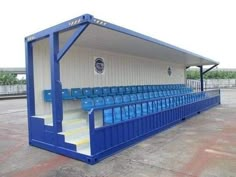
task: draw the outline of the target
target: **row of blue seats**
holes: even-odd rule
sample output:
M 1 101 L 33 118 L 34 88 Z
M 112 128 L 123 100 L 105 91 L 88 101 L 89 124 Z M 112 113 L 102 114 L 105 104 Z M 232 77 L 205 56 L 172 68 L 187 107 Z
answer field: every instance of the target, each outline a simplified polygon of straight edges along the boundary
M 89 97 L 109 96 L 122 95 L 127 94 L 138 93 L 151 92 L 164 91 L 168 91 L 181 90 L 185 92 L 190 92 L 193 90 L 192 89 L 185 87 L 180 87 L 179 85 L 178 89 L 171 89 L 161 90 L 155 89 L 153 89 L 158 87 L 153 86 L 127 86 L 125 87 L 110 87 L 112 88 L 106 87 L 84 88 L 72 88 L 71 91 L 68 89 L 62 89 L 62 99 L 65 100 L 81 99 Z M 51 90 L 45 90 L 43 91 L 44 99 L 45 101 L 49 102 L 53 99 L 52 98 Z M 174 88 L 172 84 L 171 86 L 173 87 L 165 87 L 168 88 Z
M 125 120 L 133 118 L 142 116 L 153 113 L 163 110 L 173 108 L 178 106 L 196 101 L 204 98 L 205 97 L 204 93 L 194 93 L 187 95 L 183 95 L 179 96 L 162 98 L 162 99 L 154 100 L 155 96 L 151 94 L 152 92 L 148 93 L 141 93 L 128 95 L 118 96 L 113 96 L 115 97 L 109 96 L 105 97 L 89 98 L 83 99 L 82 104 L 83 109 L 88 111 L 93 108 L 99 108 L 103 109 L 104 124 L 108 124 L 115 123 Z M 117 106 L 113 108 L 107 108 L 103 106 Z M 143 100 L 145 102 L 139 102 Z M 122 104 L 126 104 L 123 107 Z
M 185 92 L 182 90 L 174 90 L 172 91 L 151 92 L 139 93 L 135 94 L 125 95 L 107 96 L 103 97 L 87 98 L 82 99 L 81 104 L 82 109 L 86 111 L 88 111 L 92 109 L 93 108 L 97 108 L 101 106 L 108 105 L 120 104 L 125 103 L 134 102 L 138 101 L 155 99 L 168 97 L 172 96 L 176 96 L 182 94 L 186 94 L 189 92 Z

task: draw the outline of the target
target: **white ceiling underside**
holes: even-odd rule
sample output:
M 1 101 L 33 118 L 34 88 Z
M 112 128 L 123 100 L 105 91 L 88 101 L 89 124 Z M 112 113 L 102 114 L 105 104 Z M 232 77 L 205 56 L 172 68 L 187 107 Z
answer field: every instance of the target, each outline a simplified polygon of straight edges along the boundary
M 74 45 L 77 45 L 82 47 L 91 48 L 107 51 L 137 56 L 148 58 L 161 60 L 176 63 L 182 64 L 186 66 L 212 65 L 219 64 L 212 60 L 203 58 L 181 51 L 159 44 L 151 42 L 135 37 L 119 32 L 112 30 L 99 26 L 90 24 L 75 43 Z M 74 30 L 69 30 L 71 31 L 65 32 L 60 34 L 60 38 L 61 44 L 63 43 L 73 34 Z

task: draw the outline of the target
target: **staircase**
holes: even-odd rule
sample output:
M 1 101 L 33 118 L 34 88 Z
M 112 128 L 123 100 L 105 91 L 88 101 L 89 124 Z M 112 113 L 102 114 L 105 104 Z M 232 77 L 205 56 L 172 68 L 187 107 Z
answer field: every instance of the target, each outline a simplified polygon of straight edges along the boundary
M 91 155 L 90 146 L 89 127 L 88 118 L 88 114 L 85 112 L 81 110 L 72 110 L 74 111 L 70 111 L 64 112 L 62 124 L 62 131 L 57 134 L 63 135 L 66 143 L 68 143 L 76 145 L 76 151 L 79 153 L 87 155 Z M 44 119 L 44 124 L 49 126 L 53 126 L 52 117 L 52 115 L 46 115 L 42 116 L 39 116 Z

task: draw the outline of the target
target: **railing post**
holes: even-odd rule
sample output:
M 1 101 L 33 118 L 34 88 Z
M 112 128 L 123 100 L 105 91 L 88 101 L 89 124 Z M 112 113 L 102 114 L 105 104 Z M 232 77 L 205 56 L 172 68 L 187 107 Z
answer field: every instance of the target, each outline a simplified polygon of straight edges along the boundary
M 96 151 L 95 148 L 95 135 L 94 137 L 95 132 L 95 128 L 94 115 L 94 110 L 92 109 L 89 113 L 89 127 L 90 141 L 90 145 L 91 155 L 94 155 Z
M 199 66 L 200 70 L 200 82 L 201 86 L 200 84 L 201 88 L 201 91 L 204 91 L 204 87 L 203 83 L 204 85 L 203 80 L 203 66 Z

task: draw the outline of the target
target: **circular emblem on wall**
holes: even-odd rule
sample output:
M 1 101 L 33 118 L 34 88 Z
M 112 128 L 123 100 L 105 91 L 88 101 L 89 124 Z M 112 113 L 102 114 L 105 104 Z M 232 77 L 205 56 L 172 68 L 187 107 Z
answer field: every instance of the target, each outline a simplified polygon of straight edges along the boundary
M 95 69 L 96 73 L 101 74 L 104 72 L 104 59 L 99 57 L 100 58 L 96 58 L 95 61 Z
M 167 71 L 169 76 L 171 76 L 172 72 L 171 67 L 170 68 L 169 66 Z

